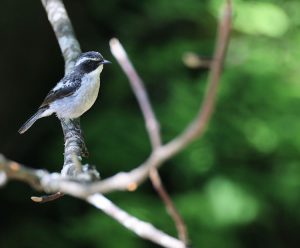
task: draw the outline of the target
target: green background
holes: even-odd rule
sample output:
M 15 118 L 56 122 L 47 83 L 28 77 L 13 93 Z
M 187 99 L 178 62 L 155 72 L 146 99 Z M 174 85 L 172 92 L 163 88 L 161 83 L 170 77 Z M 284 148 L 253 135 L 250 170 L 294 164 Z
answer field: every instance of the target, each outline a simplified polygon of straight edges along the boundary
M 300 84 L 299 79 L 300 71 L 300 2 L 296 0 L 251 1 L 234 0 L 233 32 L 219 91 L 216 110 L 204 136 L 165 164 L 160 171 L 167 188 L 187 225 L 192 247 L 214 248 L 271 247 L 298 247 L 300 224 L 300 155 Z M 185 66 L 181 57 L 187 52 L 193 52 L 207 58 L 212 57 L 218 14 L 223 1 L 173 0 L 151 0 L 146 1 L 128 0 L 105 0 L 69 1 L 65 3 L 83 50 L 97 50 L 114 63 L 105 68 L 101 76 L 102 82 L 100 96 L 93 108 L 81 118 L 90 154 L 88 162 L 97 166 L 103 178 L 134 168 L 147 158 L 150 148 L 142 117 L 126 78 L 110 53 L 108 44 L 109 38 L 118 37 L 124 45 L 139 73 L 144 80 L 159 120 L 164 142 L 168 141 L 181 132 L 197 113 L 204 94 L 207 80 L 207 68 L 192 69 Z M 22 123 L 35 111 L 47 93 L 63 75 L 63 61 L 56 41 L 40 1 L 16 1 L 2 0 L 0 23 L 0 74 L 0 151 L 8 157 L 35 168 L 45 168 L 51 171 L 59 171 L 63 162 L 63 136 L 57 119 L 53 117 L 40 120 L 25 134 L 21 136 L 16 132 Z M 29 196 L 40 194 L 21 182 L 11 182 L 0 190 L 0 247 L 111 247 L 158 247 L 152 243 L 142 240 L 93 207 L 79 200 L 68 197 L 43 205 L 33 204 Z M 131 214 L 151 223 L 175 237 L 176 231 L 162 203 L 148 180 L 135 192 L 112 193 L 107 196 Z

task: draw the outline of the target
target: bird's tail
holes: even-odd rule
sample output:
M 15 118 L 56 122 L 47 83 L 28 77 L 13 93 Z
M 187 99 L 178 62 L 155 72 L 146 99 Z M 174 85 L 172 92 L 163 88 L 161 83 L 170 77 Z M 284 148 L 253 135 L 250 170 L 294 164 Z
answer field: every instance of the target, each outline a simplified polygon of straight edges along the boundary
M 40 108 L 37 112 L 26 121 L 18 131 L 21 135 L 22 134 L 28 130 L 39 118 L 43 117 L 42 115 L 47 108 Z

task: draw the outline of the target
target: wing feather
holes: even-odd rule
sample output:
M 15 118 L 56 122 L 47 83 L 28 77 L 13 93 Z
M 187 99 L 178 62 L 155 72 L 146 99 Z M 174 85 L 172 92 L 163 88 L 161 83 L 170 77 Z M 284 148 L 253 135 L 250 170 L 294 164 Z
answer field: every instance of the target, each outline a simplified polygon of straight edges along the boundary
M 75 80 L 73 79 L 72 81 L 68 80 L 62 81 L 57 84 L 57 86 L 52 89 L 48 94 L 41 105 L 40 108 L 47 106 L 53 102 L 59 99 L 60 99 L 73 95 L 78 89 L 80 85 L 80 81 L 79 80 Z

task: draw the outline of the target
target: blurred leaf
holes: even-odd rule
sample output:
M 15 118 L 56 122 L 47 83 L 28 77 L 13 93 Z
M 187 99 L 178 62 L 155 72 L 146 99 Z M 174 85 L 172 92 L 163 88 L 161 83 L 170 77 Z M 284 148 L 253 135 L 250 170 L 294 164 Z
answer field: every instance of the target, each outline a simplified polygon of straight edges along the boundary
M 272 3 L 268 2 L 260 1 L 251 1 L 237 0 L 233 1 L 234 11 L 234 28 L 239 31 L 244 32 L 248 34 L 255 35 L 264 35 L 272 37 L 280 37 L 288 30 L 290 23 L 289 17 L 281 7 Z M 216 14 L 219 9 L 220 3 L 225 1 L 215 0 L 211 2 L 211 7 Z

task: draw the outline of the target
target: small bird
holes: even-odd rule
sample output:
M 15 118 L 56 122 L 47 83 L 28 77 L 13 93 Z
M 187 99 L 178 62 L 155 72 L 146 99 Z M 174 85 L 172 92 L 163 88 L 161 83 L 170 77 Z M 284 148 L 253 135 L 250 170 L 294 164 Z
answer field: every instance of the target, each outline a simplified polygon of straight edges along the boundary
M 82 53 L 80 57 L 77 59 L 73 70 L 63 77 L 57 84 L 48 94 L 40 106 L 38 110 L 18 131 L 21 134 L 25 132 L 39 119 L 43 117 L 49 116 L 55 113 L 58 118 L 67 118 L 71 119 L 80 117 L 84 113 L 91 108 L 97 98 L 100 86 L 100 74 L 103 69 L 103 64 L 112 63 L 104 59 L 102 55 L 98 52 L 90 51 L 91 52 Z

